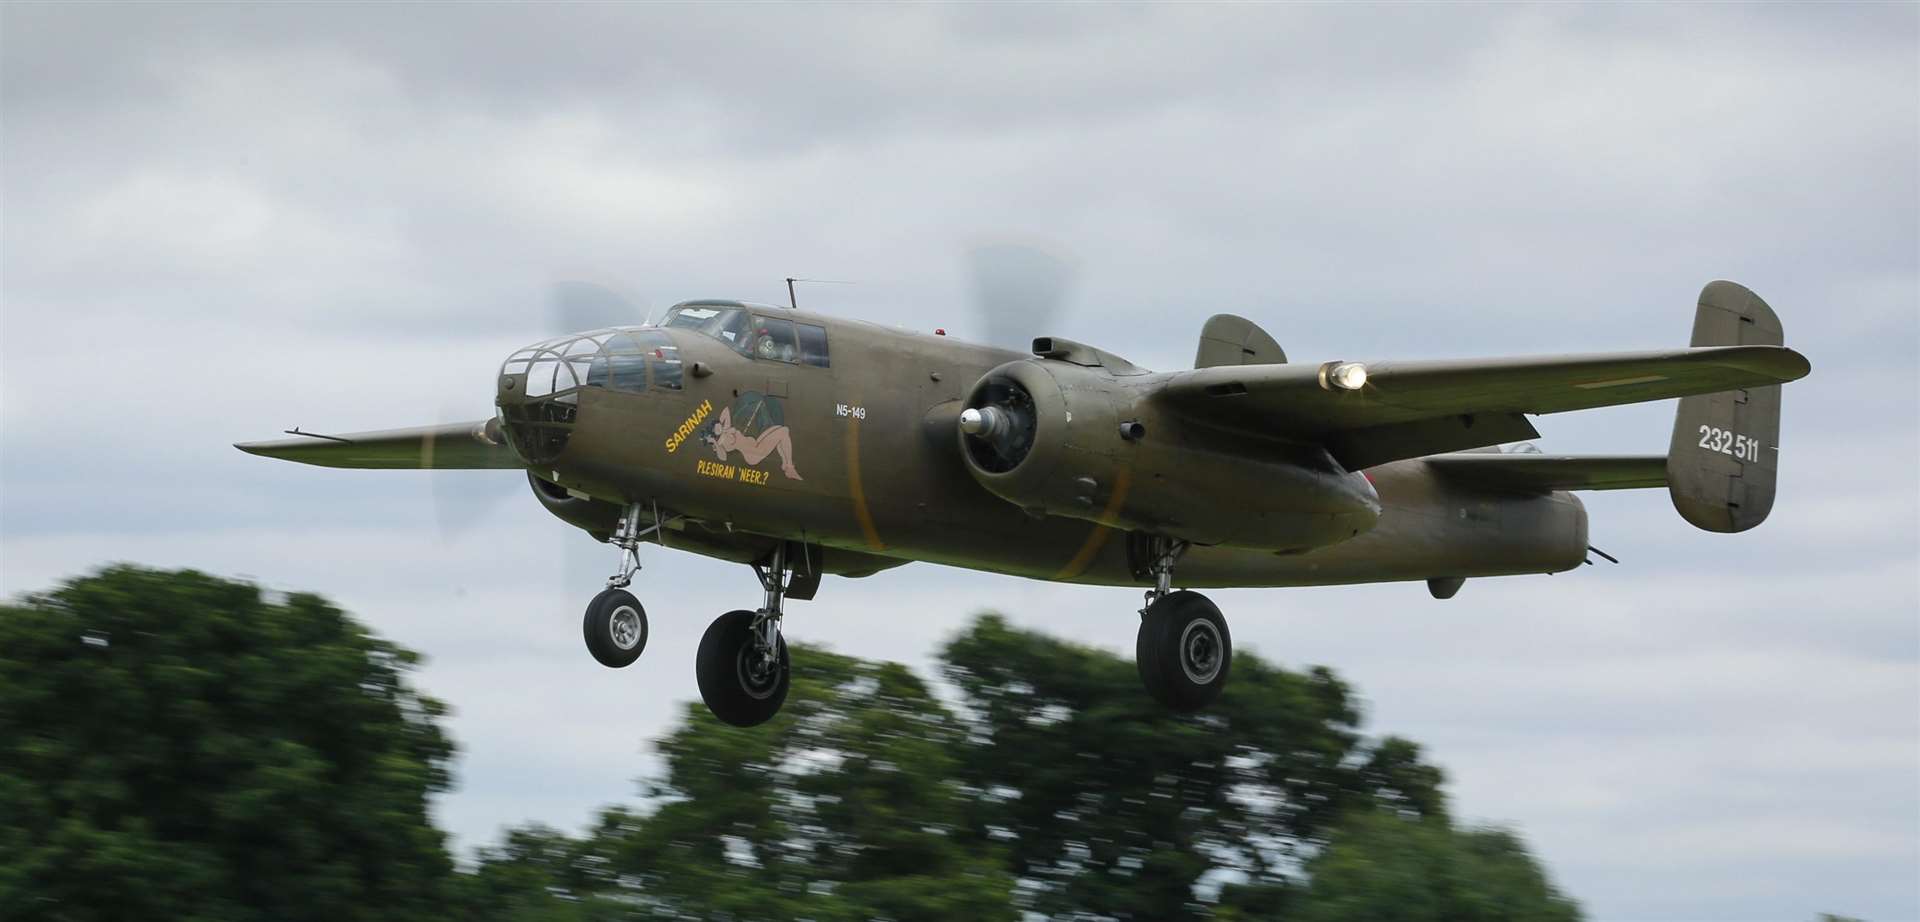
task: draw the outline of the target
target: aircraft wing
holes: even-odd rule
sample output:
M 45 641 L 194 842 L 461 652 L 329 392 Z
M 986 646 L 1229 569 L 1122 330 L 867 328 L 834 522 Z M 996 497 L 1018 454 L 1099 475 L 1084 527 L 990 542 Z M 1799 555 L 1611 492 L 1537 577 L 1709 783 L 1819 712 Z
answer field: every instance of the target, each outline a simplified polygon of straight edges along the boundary
M 300 434 L 291 439 L 238 443 L 234 447 L 251 454 L 328 467 L 378 469 L 524 469 L 524 465 L 501 436 L 497 422 L 492 419 L 454 424 L 330 435 Z
M 1580 456 L 1533 454 L 1506 454 L 1486 452 L 1445 454 L 1424 458 L 1424 463 L 1443 475 L 1491 487 L 1546 492 L 1554 490 L 1604 490 L 1662 487 L 1668 484 L 1666 456 Z
M 1243 365 L 1202 368 L 1173 375 L 1155 397 L 1178 414 L 1213 424 L 1323 444 L 1346 468 L 1359 469 L 1390 461 L 1538 437 L 1526 416 L 1714 393 L 1781 383 L 1805 376 L 1811 367 L 1802 354 L 1783 346 L 1741 345 L 1626 353 L 1455 360 L 1365 363 L 1365 383 L 1347 391 L 1327 379 L 1336 362 L 1319 365 Z

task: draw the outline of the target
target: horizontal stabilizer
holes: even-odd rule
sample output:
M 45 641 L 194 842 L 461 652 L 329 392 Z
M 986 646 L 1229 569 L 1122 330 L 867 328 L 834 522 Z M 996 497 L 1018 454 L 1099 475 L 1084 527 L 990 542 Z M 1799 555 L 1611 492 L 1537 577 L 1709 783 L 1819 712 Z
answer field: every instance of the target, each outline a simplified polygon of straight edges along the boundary
M 327 467 L 367 469 L 521 469 L 525 466 L 506 444 L 494 419 L 455 424 L 330 435 L 292 432 L 297 438 L 234 444 L 236 448 L 247 453 Z
M 1533 438 L 1536 434 L 1526 416 L 1612 406 L 1775 385 L 1807 375 L 1810 365 L 1802 355 L 1775 343 L 1641 352 L 1430 361 L 1218 366 L 1177 373 L 1154 397 L 1173 412 L 1219 425 L 1323 445 L 1350 471 L 1391 461 Z M 1335 368 L 1359 370 L 1344 383 L 1329 376 Z
M 1667 485 L 1666 458 L 1661 456 L 1506 454 L 1487 452 L 1436 455 L 1424 459 L 1424 463 L 1441 475 L 1493 488 L 1546 492 L 1557 490 L 1604 490 L 1663 487 Z

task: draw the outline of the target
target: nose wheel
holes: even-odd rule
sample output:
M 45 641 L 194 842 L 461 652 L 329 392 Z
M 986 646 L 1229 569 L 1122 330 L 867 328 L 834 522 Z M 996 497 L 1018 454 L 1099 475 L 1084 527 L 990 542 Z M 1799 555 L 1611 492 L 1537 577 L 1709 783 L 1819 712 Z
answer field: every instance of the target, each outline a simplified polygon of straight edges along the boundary
M 611 668 L 622 668 L 636 661 L 645 649 L 649 633 L 648 621 L 644 608 L 632 594 L 624 589 L 611 588 L 598 593 L 587 608 L 583 623 L 583 633 L 588 650 L 598 662 Z
M 1231 636 L 1223 616 L 1211 600 L 1194 591 L 1171 591 L 1171 570 L 1186 547 L 1185 542 L 1154 538 L 1147 571 L 1155 578 L 1155 588 L 1147 592 L 1136 640 L 1136 663 L 1142 682 L 1150 696 L 1172 710 L 1187 712 L 1199 710 L 1216 699 L 1227 681 L 1232 655 Z
M 656 508 L 653 524 L 644 529 L 639 525 L 643 507 L 635 502 L 626 508 L 610 540 L 620 551 L 620 568 L 607 581 L 607 588 L 595 596 L 586 609 L 583 621 L 583 634 L 586 646 L 596 661 L 611 668 L 621 668 L 632 664 L 644 651 L 649 635 L 649 627 L 645 609 L 633 594 L 625 589 L 641 568 L 637 551 L 644 537 L 659 530 L 661 523 Z

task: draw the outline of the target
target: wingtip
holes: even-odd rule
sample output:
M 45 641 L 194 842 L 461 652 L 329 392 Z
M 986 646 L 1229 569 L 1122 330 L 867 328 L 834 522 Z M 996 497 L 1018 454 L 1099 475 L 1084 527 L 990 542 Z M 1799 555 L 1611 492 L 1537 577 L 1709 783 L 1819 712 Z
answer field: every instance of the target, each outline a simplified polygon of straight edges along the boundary
M 1812 367 L 1810 361 L 1804 354 L 1800 353 L 1796 350 L 1790 350 L 1798 361 L 1798 372 L 1796 379 L 1807 376 L 1811 373 Z
M 1811 363 L 1801 352 L 1783 345 L 1740 345 L 1738 346 L 1702 347 L 1696 349 L 1704 361 L 1722 363 L 1784 383 L 1799 380 L 1811 373 Z
M 1783 382 L 1795 381 L 1808 376 L 1812 370 L 1810 361 L 1805 355 L 1789 347 L 1776 347 L 1780 352 L 1777 371 Z

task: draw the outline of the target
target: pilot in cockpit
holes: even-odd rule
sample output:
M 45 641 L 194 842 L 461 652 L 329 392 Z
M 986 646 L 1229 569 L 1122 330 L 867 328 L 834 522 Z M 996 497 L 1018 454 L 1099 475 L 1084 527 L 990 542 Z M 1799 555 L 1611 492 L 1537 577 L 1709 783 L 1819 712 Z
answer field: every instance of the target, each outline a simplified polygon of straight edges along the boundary
M 750 343 L 749 354 L 761 359 L 791 363 L 796 362 L 797 350 L 792 340 L 792 325 L 789 321 L 757 317 L 758 326 Z

